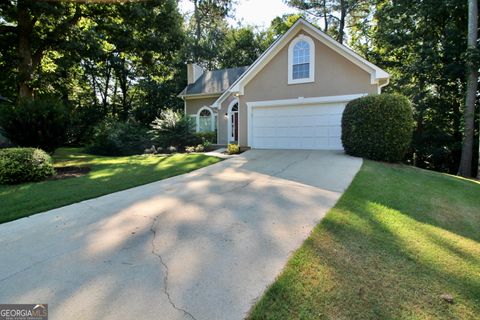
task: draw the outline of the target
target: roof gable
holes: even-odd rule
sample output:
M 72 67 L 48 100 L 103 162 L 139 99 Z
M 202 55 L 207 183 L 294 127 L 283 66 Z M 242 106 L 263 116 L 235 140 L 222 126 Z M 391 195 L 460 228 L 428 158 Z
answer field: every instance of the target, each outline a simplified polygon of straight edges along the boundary
M 285 34 L 280 37 L 253 63 L 217 100 L 215 104 L 217 106 L 228 97 L 229 94 L 234 93 L 243 94 L 244 86 L 251 80 L 296 36 L 302 29 L 310 35 L 353 63 L 370 74 L 370 80 L 371 84 L 377 84 L 382 80 L 388 80 L 390 75 L 379 67 L 371 63 L 359 55 L 349 48 L 339 43 L 302 18 L 300 18 Z

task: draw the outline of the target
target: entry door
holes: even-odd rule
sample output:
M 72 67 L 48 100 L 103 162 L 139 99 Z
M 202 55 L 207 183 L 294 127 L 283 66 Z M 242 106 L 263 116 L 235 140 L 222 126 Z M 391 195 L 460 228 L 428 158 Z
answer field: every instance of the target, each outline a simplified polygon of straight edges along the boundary
M 233 111 L 231 114 L 231 119 L 232 129 L 231 127 L 232 137 L 233 141 L 238 141 L 238 111 Z
M 341 120 L 343 111 L 346 103 L 329 103 L 310 105 L 300 105 L 265 107 L 256 107 L 252 108 L 251 129 L 252 129 L 251 146 L 254 148 L 273 149 L 313 149 L 336 150 L 343 150 L 341 139 Z

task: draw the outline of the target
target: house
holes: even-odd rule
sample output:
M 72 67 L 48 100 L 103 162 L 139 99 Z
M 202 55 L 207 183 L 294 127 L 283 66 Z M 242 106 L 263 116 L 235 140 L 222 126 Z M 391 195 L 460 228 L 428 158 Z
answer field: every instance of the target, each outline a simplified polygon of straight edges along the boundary
M 187 64 L 188 85 L 179 95 L 184 101 L 185 113 L 195 119 L 197 131 L 217 131 L 218 144 L 237 142 L 242 147 L 276 149 L 315 149 L 342 150 L 341 135 L 341 119 L 343 110 L 348 101 L 362 96 L 380 93 L 382 88 L 389 83 L 389 74 L 331 38 L 304 19 L 299 19 L 284 35 L 280 37 L 250 66 L 222 70 L 206 71 L 195 64 Z

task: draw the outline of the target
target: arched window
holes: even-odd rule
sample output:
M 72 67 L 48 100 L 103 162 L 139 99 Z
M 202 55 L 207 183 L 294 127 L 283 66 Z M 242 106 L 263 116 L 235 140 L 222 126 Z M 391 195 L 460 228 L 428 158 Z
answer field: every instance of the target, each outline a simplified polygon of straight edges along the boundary
M 213 113 L 210 108 L 206 107 L 204 107 L 199 110 L 198 115 L 198 130 L 196 131 L 203 132 L 214 131 L 214 118 Z
M 302 40 L 296 43 L 293 50 L 293 63 L 292 68 L 293 66 L 292 73 L 293 71 L 292 78 L 297 79 L 309 78 L 309 72 L 310 66 L 309 68 L 310 56 L 310 47 L 307 42 Z
M 314 82 L 314 64 L 315 52 L 314 43 L 312 39 L 304 35 L 301 35 L 294 39 L 291 43 L 289 47 L 289 68 L 288 77 L 289 75 L 288 83 L 290 84 L 310 82 Z

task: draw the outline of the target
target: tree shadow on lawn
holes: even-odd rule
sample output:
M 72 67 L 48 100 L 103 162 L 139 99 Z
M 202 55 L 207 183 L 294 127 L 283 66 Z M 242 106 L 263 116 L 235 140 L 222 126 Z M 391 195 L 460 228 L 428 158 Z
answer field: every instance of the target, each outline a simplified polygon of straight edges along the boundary
M 177 156 L 141 158 L 126 162 L 119 159 L 114 159 L 110 162 L 91 165 L 92 170 L 86 175 L 70 179 L 47 181 L 9 186 L 0 186 L 0 194 L 3 204 L 0 208 L 0 223 L 9 221 L 66 205 L 149 183 L 186 173 L 213 163 L 210 156 Z
M 437 226 L 473 240 L 480 242 L 480 183 L 474 181 L 436 172 L 429 171 L 404 165 L 394 165 L 376 162 L 367 161 L 359 175 L 361 179 L 357 179 L 352 186 L 358 197 L 400 211 L 418 221 Z
M 476 319 L 480 313 L 480 244 L 474 227 L 462 228 L 467 226 L 463 219 L 453 225 L 429 212 L 422 216 L 426 208 L 436 208 L 426 199 L 403 201 L 417 192 L 416 186 L 403 190 L 404 184 L 400 177 L 385 179 L 385 170 L 412 170 L 408 168 L 392 168 L 387 165 L 367 163 L 350 188 L 303 245 L 293 256 L 283 273 L 251 312 L 250 319 L 311 319 L 315 318 L 348 319 Z M 441 298 L 441 294 L 452 294 L 455 303 L 449 304 Z M 389 183 L 397 183 L 400 197 L 387 188 Z M 432 186 L 425 196 L 440 195 L 438 187 Z M 480 189 L 467 181 L 461 181 L 455 188 L 466 185 Z M 449 190 L 448 197 L 456 196 L 459 192 Z M 377 190 L 385 190 L 384 199 L 378 195 Z M 379 172 L 380 176 L 372 176 L 372 172 Z M 457 211 L 462 218 L 466 213 Z M 374 171 L 372 166 L 381 166 Z M 370 184 L 375 184 L 373 192 Z

